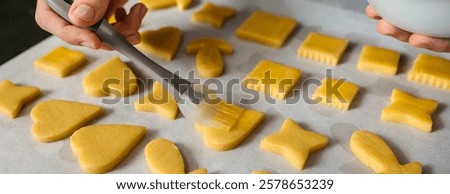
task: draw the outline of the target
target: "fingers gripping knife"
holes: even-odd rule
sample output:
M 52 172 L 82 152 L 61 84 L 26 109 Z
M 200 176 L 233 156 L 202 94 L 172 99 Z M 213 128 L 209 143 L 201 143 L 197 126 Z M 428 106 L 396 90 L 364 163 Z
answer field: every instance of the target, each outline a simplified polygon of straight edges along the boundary
M 174 97 L 178 104 L 180 110 L 186 118 L 200 125 L 227 130 L 233 126 L 243 111 L 240 107 L 225 103 L 221 100 L 215 97 L 211 99 L 206 92 L 200 85 L 192 83 L 170 72 L 143 54 L 132 45 L 120 34 L 103 18 L 101 21 L 87 28 L 97 34 L 100 39 L 109 46 L 121 53 L 133 61 L 136 65 L 136 69 L 145 73 L 161 83 Z M 59 15 L 70 23 L 68 15 L 73 0 L 47 0 L 47 4 Z

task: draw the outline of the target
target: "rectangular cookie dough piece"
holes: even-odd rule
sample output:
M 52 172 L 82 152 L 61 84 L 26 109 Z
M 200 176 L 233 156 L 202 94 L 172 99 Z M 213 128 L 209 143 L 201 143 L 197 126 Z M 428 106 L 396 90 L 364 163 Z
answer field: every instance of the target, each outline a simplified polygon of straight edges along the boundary
M 313 32 L 311 32 L 306 39 L 301 45 L 298 49 L 297 53 L 301 57 L 307 58 L 318 62 L 323 63 L 334 66 L 338 64 L 340 59 L 348 45 L 348 40 L 321 34 Z

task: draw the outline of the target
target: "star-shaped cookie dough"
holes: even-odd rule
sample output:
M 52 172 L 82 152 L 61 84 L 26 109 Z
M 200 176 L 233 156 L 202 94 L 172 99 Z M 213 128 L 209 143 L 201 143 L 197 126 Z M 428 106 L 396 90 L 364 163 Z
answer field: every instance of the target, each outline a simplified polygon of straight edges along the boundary
M 28 86 L 17 86 L 11 82 L 7 80 L 3 80 L 0 84 L 0 111 L 6 115 L 12 118 L 16 118 L 22 109 L 23 105 L 39 96 L 40 94 L 40 89 L 36 87 Z
M 217 29 L 221 28 L 225 20 L 229 19 L 235 15 L 235 9 L 230 7 L 224 6 L 217 6 L 209 2 L 207 2 L 201 10 L 196 12 L 192 14 L 191 20 L 194 22 L 200 22 L 209 24 Z
M 284 156 L 296 169 L 302 170 L 306 164 L 309 154 L 317 151 L 325 147 L 328 143 L 328 138 L 324 136 L 317 133 L 305 130 L 292 120 L 290 119 L 286 119 L 281 128 L 280 131 L 265 137 L 261 141 L 260 147 L 264 150 L 270 152 Z

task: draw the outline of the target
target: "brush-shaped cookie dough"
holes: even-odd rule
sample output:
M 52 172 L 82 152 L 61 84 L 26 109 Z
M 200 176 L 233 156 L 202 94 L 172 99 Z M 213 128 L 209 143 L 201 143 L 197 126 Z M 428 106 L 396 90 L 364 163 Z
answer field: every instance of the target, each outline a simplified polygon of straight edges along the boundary
M 204 144 L 211 149 L 219 151 L 224 151 L 233 149 L 246 139 L 256 128 L 264 119 L 264 113 L 252 110 L 244 110 L 241 115 L 238 119 L 235 124 L 230 130 L 226 130 L 218 128 L 214 128 L 202 125 L 195 123 L 196 130 L 202 134 L 204 140 Z
M 269 94 L 273 98 L 283 100 L 291 91 L 300 79 L 302 71 L 296 68 L 287 66 L 282 64 L 267 60 L 261 60 L 256 66 L 246 77 L 243 82 L 244 86 L 251 89 L 264 93 Z
M 82 52 L 73 50 L 61 46 L 56 48 L 47 54 L 35 60 L 34 63 L 35 68 L 55 76 L 62 77 L 66 77 L 75 70 L 82 66 L 86 64 L 87 60 L 85 55 Z
M 40 94 L 40 89 L 36 87 L 30 86 L 18 86 L 8 80 L 4 80 L 0 82 L 0 112 L 12 118 L 16 118 L 21 111 L 23 106 L 27 103 L 38 97 Z
M 164 117 L 168 119 L 172 120 L 176 119 L 178 112 L 178 107 L 177 103 L 173 97 L 168 91 L 164 89 L 160 83 L 155 81 L 153 85 L 152 92 L 140 99 L 135 102 L 135 108 L 137 111 L 150 112 L 155 112 Z
M 435 56 L 423 54 L 419 54 L 416 59 L 413 66 L 408 74 L 408 80 L 411 81 L 432 86 L 438 88 L 446 90 L 450 90 L 450 60 L 442 58 Z
M 358 87 L 356 84 L 340 79 L 325 78 L 321 81 L 322 85 L 317 88 L 312 97 L 312 99 L 320 103 L 336 108 L 343 110 L 348 110 L 352 102 L 358 91 Z
M 77 157 L 82 170 L 88 173 L 104 173 L 110 171 L 114 168 L 129 154 L 145 135 L 146 131 L 145 127 L 132 125 L 93 125 L 91 126 L 84 127 L 78 130 L 71 136 L 70 141 L 71 148 L 73 152 Z
M 224 22 L 235 15 L 235 9 L 231 7 L 223 6 L 217 6 L 209 2 L 204 3 L 204 7 L 200 10 L 192 14 L 191 20 L 194 22 L 201 23 L 205 23 L 209 24 L 215 28 L 218 29 L 222 28 Z
M 221 54 L 233 54 L 233 46 L 227 42 L 218 38 L 206 37 L 207 38 L 202 38 L 192 41 L 187 45 L 186 50 L 188 54 L 196 54 L 196 67 L 197 73 L 204 77 L 209 78 L 219 77 L 222 73 L 224 68 L 224 62 Z
M 141 42 L 138 46 L 145 52 L 154 55 L 167 61 L 171 61 L 174 57 L 180 45 L 182 37 L 182 32 L 178 28 L 172 27 L 166 27 L 156 30 L 149 30 L 141 32 Z
M 392 91 L 391 100 L 391 104 L 382 110 L 381 119 L 384 121 L 400 123 L 409 125 L 416 128 L 420 129 L 425 132 L 432 132 L 432 123 L 431 114 L 436 110 L 438 106 L 438 102 L 434 100 L 428 99 L 418 98 L 410 95 L 400 90 L 394 88 Z
M 400 58 L 400 53 L 397 51 L 377 47 L 368 45 L 366 45 L 363 49 L 360 56 L 357 67 L 359 70 L 364 71 L 376 72 L 377 73 L 389 75 L 395 75 L 397 71 Z
M 105 111 L 101 107 L 94 105 L 70 101 L 58 100 L 49 100 L 36 105 L 31 111 L 31 117 L 33 121 L 32 129 L 32 133 L 35 139 L 40 142 L 51 142 L 60 140 L 69 136 L 74 132 L 94 119 L 102 115 Z
M 300 46 L 297 51 L 297 54 L 302 57 L 330 65 L 335 66 L 338 64 L 340 59 L 348 45 L 348 40 L 344 39 L 321 34 L 313 32 L 311 32 L 305 40 Z
M 278 132 L 272 134 L 265 137 L 261 140 L 260 147 L 265 151 L 281 155 L 286 158 L 290 164 L 299 170 L 305 169 L 304 167 L 310 154 L 319 150 L 325 147 L 328 143 L 328 139 L 327 137 L 311 131 L 308 131 L 299 126 L 297 123 L 290 119 L 286 119 L 281 128 Z
M 84 91 L 87 95 L 96 97 L 100 97 L 109 95 L 120 96 L 128 96 L 133 94 L 137 89 L 136 77 L 130 68 L 118 57 L 114 57 L 105 63 L 101 65 L 84 77 L 83 81 L 83 85 Z
M 350 140 L 350 147 L 352 151 L 359 160 L 364 164 L 369 167 L 377 173 L 390 174 L 420 174 L 422 171 L 422 165 L 418 162 L 412 162 L 405 165 L 401 165 L 389 146 L 378 136 L 374 133 L 369 131 L 362 130 L 358 130 L 353 133 Z
M 268 12 L 260 11 L 255 11 L 242 25 L 238 27 L 235 34 L 239 38 L 256 42 L 272 47 L 276 48 L 280 48 L 295 28 L 298 22 L 295 19 L 283 16 L 273 14 Z

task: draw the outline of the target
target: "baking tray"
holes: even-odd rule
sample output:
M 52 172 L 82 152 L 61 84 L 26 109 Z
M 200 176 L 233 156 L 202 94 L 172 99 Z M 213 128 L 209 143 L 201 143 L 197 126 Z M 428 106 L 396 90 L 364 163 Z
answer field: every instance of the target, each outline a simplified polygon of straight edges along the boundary
M 52 143 L 38 143 L 32 138 L 30 111 L 36 104 L 51 99 L 64 99 L 100 105 L 107 110 L 104 116 L 90 123 L 93 124 L 133 124 L 147 127 L 148 132 L 146 136 L 122 163 L 109 173 L 150 173 L 144 159 L 144 146 L 153 139 L 162 137 L 169 139 L 178 145 L 184 157 L 187 172 L 204 166 L 211 173 L 248 173 L 254 170 L 266 170 L 277 173 L 373 173 L 360 163 L 349 150 L 348 141 L 352 132 L 357 129 L 364 129 L 373 131 L 385 139 L 398 157 L 401 163 L 419 161 L 424 165 L 423 173 L 450 173 L 450 153 L 448 149 L 450 145 L 450 92 L 407 81 L 407 72 L 418 53 L 427 53 L 450 59 L 450 55 L 413 48 L 406 44 L 378 34 L 375 29 L 376 22 L 369 19 L 362 13 L 367 2 L 358 0 L 286 0 L 282 1 L 264 0 L 241 1 L 237 0 L 211 0 L 211 2 L 236 8 L 237 15 L 225 23 L 223 29 L 217 30 L 205 24 L 195 24 L 190 21 L 191 14 L 200 9 L 205 1 L 194 1 L 194 5 L 186 11 L 180 11 L 175 7 L 149 12 L 144 20 L 141 30 L 156 29 L 167 26 L 175 26 L 184 32 L 182 46 L 172 63 L 154 58 L 159 63 L 172 72 L 179 71 L 182 77 L 187 77 L 187 72 L 195 69 L 195 56 L 185 54 L 184 46 L 193 39 L 208 36 L 219 37 L 230 42 L 235 48 L 234 54 L 224 57 L 226 68 L 224 74 L 217 79 L 222 83 L 235 78 L 242 78 L 262 59 L 268 59 L 301 69 L 303 74 L 300 82 L 286 100 L 272 104 L 262 101 L 242 106 L 265 112 L 265 121 L 238 147 L 230 151 L 220 152 L 209 149 L 203 143 L 202 137 L 181 114 L 175 121 L 168 121 L 156 114 L 136 112 L 132 103 L 147 91 L 141 91 L 114 104 L 106 104 L 101 101 L 109 98 L 88 97 L 83 93 L 82 78 L 96 67 L 114 56 L 120 56 L 124 61 L 130 61 L 116 52 L 94 51 L 80 47 L 68 45 L 56 37 L 50 37 L 4 64 L 0 68 L 0 79 L 8 79 L 18 84 L 38 86 L 43 92 L 41 97 L 25 106 L 18 118 L 12 119 L 0 114 L 0 173 L 83 173 L 71 150 L 68 138 Z M 331 139 L 327 147 L 311 155 L 303 171 L 295 170 L 283 157 L 262 151 L 259 147 L 259 143 L 262 138 L 278 130 L 285 118 L 291 118 L 307 129 L 327 136 Z M 433 115 L 433 133 L 426 133 L 405 125 L 381 122 L 380 116 L 382 109 L 388 105 L 391 91 L 395 87 L 417 96 L 439 100 L 439 108 Z M 295 18 L 298 22 L 298 27 L 282 48 L 276 49 L 238 39 L 234 35 L 235 30 L 254 10 L 263 10 Z M 309 104 L 304 100 L 314 92 L 314 85 L 306 88 L 309 79 L 322 80 L 325 76 L 327 68 L 331 70 L 334 77 L 344 77 L 360 86 L 360 90 L 349 111 L 341 111 L 321 105 Z M 309 32 L 313 31 L 345 38 L 351 41 L 338 67 L 332 67 L 298 57 L 295 52 Z M 80 50 L 87 54 L 89 63 L 66 78 L 61 79 L 36 70 L 33 66 L 33 61 L 58 46 L 65 46 L 72 49 Z M 361 49 L 367 44 L 388 48 L 400 51 L 402 56 L 398 74 L 394 76 L 385 76 L 358 71 L 356 65 Z M 128 9 L 135 0 L 132 0 L 127 5 Z M 241 95 L 237 92 L 235 98 Z M 290 104 L 283 102 L 296 102 Z

